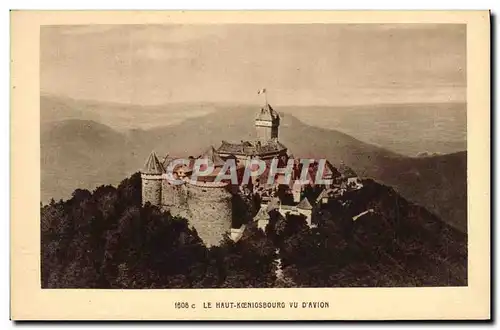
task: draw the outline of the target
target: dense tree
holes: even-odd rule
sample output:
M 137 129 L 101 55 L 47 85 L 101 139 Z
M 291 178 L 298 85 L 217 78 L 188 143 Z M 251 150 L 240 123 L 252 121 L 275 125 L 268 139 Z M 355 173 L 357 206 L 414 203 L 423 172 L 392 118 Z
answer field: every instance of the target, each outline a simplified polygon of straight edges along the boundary
M 263 231 L 258 229 L 252 224 L 247 226 L 243 236 L 238 242 L 234 242 L 227 236 L 221 246 L 217 248 L 222 256 L 222 265 L 225 278 L 222 287 L 273 287 L 276 279 L 276 257 L 275 248 L 272 242 L 268 239 Z
M 195 232 L 191 231 L 186 220 L 173 217 L 151 205 L 141 206 L 140 175 L 137 173 L 121 182 L 118 188 L 107 186 L 100 186 L 92 192 L 86 190 L 76 189 L 70 200 L 51 203 L 41 207 L 42 257 L 42 287 L 136 288 L 155 287 L 185 287 L 197 280 L 194 272 L 187 276 L 191 269 L 196 269 L 194 262 L 204 262 L 207 255 L 207 250 Z
M 187 219 L 175 217 L 149 204 L 141 205 L 140 175 L 136 173 L 119 184 L 118 188 L 103 185 L 92 191 L 77 189 L 69 200 L 56 202 L 41 207 L 41 242 L 42 260 L 41 265 L 42 287 L 55 288 L 173 288 L 196 287 L 239 287 L 243 286 L 264 287 L 272 285 L 274 273 L 274 249 L 263 233 L 251 228 L 245 234 L 245 239 L 235 244 L 227 237 L 221 246 L 207 249 L 202 242 L 194 229 L 190 229 Z
M 350 192 L 316 210 L 314 214 L 316 227 L 310 229 L 303 216 L 288 214 L 284 216 L 275 209 L 269 213 L 270 221 L 264 232 L 249 221 L 255 211 L 250 204 L 260 201 L 249 196 L 234 200 L 237 226 L 247 222 L 243 237 L 235 242 L 227 235 L 219 246 L 206 248 L 186 219 L 180 218 L 149 204 L 141 205 L 141 176 L 137 173 L 119 183 L 117 188 L 108 185 L 99 187 L 92 191 L 76 189 L 69 200 L 41 205 L 41 278 L 43 288 L 158 288 L 283 287 L 382 286 L 422 286 L 467 285 L 467 237 L 446 224 L 426 210 L 403 199 L 392 189 L 367 180 L 361 190 Z M 318 192 L 311 190 L 306 192 L 311 198 Z M 354 217 L 367 210 L 372 210 L 359 218 Z
M 408 202 L 399 196 L 393 189 L 382 186 L 372 181 L 366 181 L 363 189 L 346 194 L 340 200 L 330 203 L 316 213 L 318 228 L 307 229 L 297 216 L 280 217 L 268 231 L 279 248 L 285 276 L 297 286 L 424 286 L 467 285 L 467 241 L 464 235 L 441 221 L 424 209 Z M 373 211 L 355 220 L 353 217 L 369 209 Z

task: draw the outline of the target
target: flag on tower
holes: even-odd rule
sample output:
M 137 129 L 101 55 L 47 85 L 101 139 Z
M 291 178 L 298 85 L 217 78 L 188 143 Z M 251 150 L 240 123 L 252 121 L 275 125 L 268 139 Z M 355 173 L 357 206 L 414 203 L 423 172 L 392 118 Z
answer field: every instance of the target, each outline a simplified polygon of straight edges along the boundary
M 259 95 L 262 94 L 266 93 L 266 89 L 264 87 L 262 90 L 261 88 L 258 92 Z

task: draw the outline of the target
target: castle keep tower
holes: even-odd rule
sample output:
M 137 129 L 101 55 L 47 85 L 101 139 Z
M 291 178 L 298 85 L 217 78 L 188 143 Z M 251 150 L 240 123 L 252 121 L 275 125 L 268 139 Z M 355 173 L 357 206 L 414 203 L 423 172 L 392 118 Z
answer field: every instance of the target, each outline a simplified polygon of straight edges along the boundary
M 268 141 L 272 139 L 278 139 L 278 132 L 279 128 L 280 120 L 279 114 L 267 103 L 257 112 L 255 120 L 255 124 L 257 136 L 257 139 L 263 142 Z
M 153 205 L 159 206 L 161 204 L 162 194 L 162 175 L 164 171 L 163 167 L 158 158 L 154 150 L 149 156 L 141 173 L 142 191 L 142 203 L 150 202 Z

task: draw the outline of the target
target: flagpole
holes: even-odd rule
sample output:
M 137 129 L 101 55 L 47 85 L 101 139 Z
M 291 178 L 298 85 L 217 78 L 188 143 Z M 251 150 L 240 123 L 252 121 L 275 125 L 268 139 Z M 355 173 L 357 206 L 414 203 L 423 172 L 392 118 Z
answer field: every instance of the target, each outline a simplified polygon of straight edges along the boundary
M 259 96 L 260 94 L 264 94 L 265 100 L 265 105 L 263 106 L 267 106 L 268 104 L 267 93 L 267 89 L 265 88 L 261 89 L 258 92 Z

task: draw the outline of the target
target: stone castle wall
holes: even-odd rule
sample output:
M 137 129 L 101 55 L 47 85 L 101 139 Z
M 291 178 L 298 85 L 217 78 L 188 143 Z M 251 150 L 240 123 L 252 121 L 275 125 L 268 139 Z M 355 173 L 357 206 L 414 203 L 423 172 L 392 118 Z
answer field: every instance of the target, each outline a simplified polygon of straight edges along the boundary
M 147 202 L 149 202 L 153 205 L 160 205 L 162 197 L 162 179 L 161 175 L 155 175 L 141 174 L 142 190 L 142 201 L 144 205 Z
M 169 211 L 173 216 L 179 216 L 187 219 L 207 246 L 211 246 L 219 244 L 224 234 L 230 232 L 232 224 L 232 196 L 226 183 L 194 183 L 186 182 L 180 185 L 171 185 L 166 179 L 159 176 L 146 175 L 142 174 L 142 193 L 143 203 L 150 202 L 151 204 L 160 206 L 165 210 Z
M 188 208 L 187 203 L 188 193 L 187 188 L 185 184 L 179 185 L 173 185 L 168 182 L 168 180 L 163 180 L 162 185 L 162 205 L 169 206 L 173 206 L 181 208 Z
M 260 126 L 256 126 L 256 134 L 258 139 L 265 141 L 271 139 L 271 127 Z
M 224 234 L 230 232 L 232 224 L 232 196 L 225 186 L 216 187 L 207 185 L 194 185 L 188 183 L 188 207 L 190 215 L 189 221 L 191 225 L 195 227 L 200 237 L 207 246 L 218 245 Z

